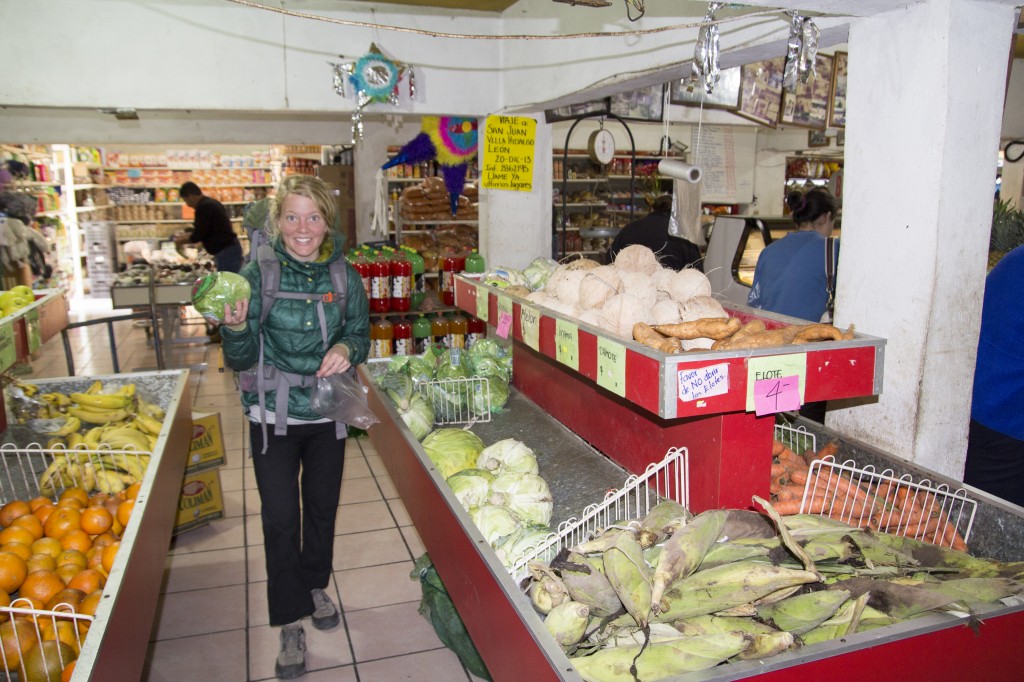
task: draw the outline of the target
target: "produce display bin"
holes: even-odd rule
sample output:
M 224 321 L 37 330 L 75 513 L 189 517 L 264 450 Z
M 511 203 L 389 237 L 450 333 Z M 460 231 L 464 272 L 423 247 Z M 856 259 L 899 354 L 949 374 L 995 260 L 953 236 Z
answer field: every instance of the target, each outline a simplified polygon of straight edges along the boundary
M 495 680 L 582 680 L 547 630 L 528 598 L 481 535 L 385 395 L 373 385 L 371 373 L 364 365 L 359 374 L 369 389 L 370 406 L 382 421 L 368 432 L 476 646 Z M 963 679 L 1020 680 L 1019 643 L 1024 635 L 1024 606 L 984 607 L 973 619 L 938 613 L 786 652 L 763 660 L 738 662 L 673 678 L 677 682 L 750 678 L 778 680 L 877 678 L 908 680 Z M 543 408 L 513 387 L 509 404 L 490 423 L 471 426 L 488 443 L 512 436 L 538 451 L 540 474 L 548 481 L 556 504 L 552 526 L 604 499 L 603 490 L 621 487 L 629 472 L 576 436 Z M 1009 561 L 1024 560 L 1024 510 L 969 488 L 979 508 L 969 543 L 973 554 Z M 841 456 L 957 487 L 961 484 L 814 425 L 819 442 L 839 441 Z M 651 461 L 660 460 L 666 452 L 650 446 L 642 454 Z M 563 375 L 548 373 L 551 384 L 563 381 Z M 770 443 L 759 457 L 769 461 Z
M 749 508 L 752 494 L 769 497 L 770 461 L 752 454 L 769 451 L 773 432 L 774 414 L 757 415 L 752 406 L 755 381 L 762 376 L 797 376 L 804 387 L 802 401 L 807 402 L 878 395 L 882 392 L 885 340 L 856 332 L 852 340 L 729 351 L 694 351 L 672 355 L 608 334 L 596 327 L 507 294 L 461 274 L 455 278 L 455 305 L 488 323 L 496 334 L 514 341 L 513 384 L 561 423 L 632 472 L 639 473 L 670 447 L 687 447 L 690 453 L 691 486 L 690 499 L 694 512 L 712 508 Z M 769 329 L 803 321 L 728 303 L 725 310 L 743 322 L 761 318 Z
M 34 380 L 42 392 L 83 392 L 95 379 L 114 385 L 135 383 L 137 393 L 163 408 L 166 415 L 138 494 L 131 518 L 125 530 L 91 627 L 86 637 L 72 678 L 73 682 L 141 679 L 147 648 L 158 601 L 172 529 L 178 510 L 178 498 L 192 434 L 191 406 L 188 400 L 188 370 L 124 373 L 117 375 Z M 4 450 L 16 451 L 39 443 L 40 437 L 25 425 L 12 422 L 0 438 Z M 32 481 L 39 472 L 25 472 L 25 481 Z M 0 456 L 7 458 L 8 454 L 0 450 Z

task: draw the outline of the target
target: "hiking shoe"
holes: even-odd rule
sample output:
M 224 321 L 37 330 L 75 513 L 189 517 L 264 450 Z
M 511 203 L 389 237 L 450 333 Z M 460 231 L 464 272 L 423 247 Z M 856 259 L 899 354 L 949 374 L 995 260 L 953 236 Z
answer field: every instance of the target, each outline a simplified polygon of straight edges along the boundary
M 314 602 L 315 610 L 312 616 L 312 622 L 314 627 L 320 630 L 326 630 L 334 627 L 338 625 L 340 621 L 339 613 L 337 608 L 323 589 L 316 588 L 311 591 L 312 597 Z
M 292 623 L 282 627 L 280 635 L 281 648 L 275 663 L 275 674 L 278 679 L 293 679 L 304 675 L 306 671 L 305 660 L 305 642 L 304 631 L 300 623 Z

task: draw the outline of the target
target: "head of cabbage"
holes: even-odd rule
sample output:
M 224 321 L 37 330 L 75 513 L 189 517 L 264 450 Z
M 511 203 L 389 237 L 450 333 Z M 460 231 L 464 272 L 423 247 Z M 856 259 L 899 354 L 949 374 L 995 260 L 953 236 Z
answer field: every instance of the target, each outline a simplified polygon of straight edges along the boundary
M 484 448 L 483 441 L 475 434 L 467 430 L 456 428 L 442 428 L 431 432 L 423 439 L 422 444 L 427 455 L 437 468 L 442 477 L 446 479 L 456 473 L 465 469 L 473 468 L 479 454 Z
M 500 413 L 510 397 L 508 384 L 501 376 L 491 375 L 484 375 L 473 381 L 469 397 L 471 411 L 476 415 L 483 416 L 489 413 Z
M 218 271 L 197 279 L 192 288 L 191 295 L 192 304 L 199 313 L 212 322 L 218 324 L 223 322 L 225 305 L 235 306 L 238 301 L 248 300 L 251 294 L 251 290 L 248 280 L 242 276 L 235 273 Z
M 522 520 L 515 514 L 507 508 L 493 505 L 482 505 L 471 514 L 471 518 L 485 539 L 492 548 L 501 545 L 507 538 L 515 533 L 522 525 Z
M 447 482 L 452 489 L 457 499 L 467 511 L 472 512 L 478 507 L 487 503 L 490 496 L 490 483 L 494 478 L 493 474 L 483 470 L 473 468 L 460 471 L 447 478 Z
M 544 526 L 549 525 L 553 509 L 553 503 L 549 486 L 543 478 L 536 474 L 528 473 L 510 472 L 498 475 L 490 482 L 490 504 L 507 507 L 528 523 Z
M 480 451 L 476 463 L 476 468 L 488 470 L 499 474 L 509 472 L 522 472 L 536 474 L 539 470 L 536 457 L 533 451 L 522 442 L 512 438 L 507 438 L 494 443 Z

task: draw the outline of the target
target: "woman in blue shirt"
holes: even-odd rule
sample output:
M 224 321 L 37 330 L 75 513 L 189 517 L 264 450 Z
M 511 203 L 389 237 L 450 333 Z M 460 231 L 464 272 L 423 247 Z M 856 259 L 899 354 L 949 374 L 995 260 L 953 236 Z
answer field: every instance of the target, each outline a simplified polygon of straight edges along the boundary
M 815 188 L 805 193 L 798 191 L 790 192 L 786 199 L 797 229 L 782 239 L 771 243 L 760 253 L 747 303 L 752 307 L 815 322 L 820 321 L 827 309 L 829 293 L 826 271 L 826 243 L 832 232 L 837 208 L 835 198 L 825 189 Z

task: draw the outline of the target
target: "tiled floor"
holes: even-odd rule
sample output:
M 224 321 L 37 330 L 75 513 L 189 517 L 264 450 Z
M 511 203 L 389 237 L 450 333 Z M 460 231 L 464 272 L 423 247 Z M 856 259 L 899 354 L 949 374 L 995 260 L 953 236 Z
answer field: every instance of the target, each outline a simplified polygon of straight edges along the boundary
M 244 421 L 231 371 L 221 372 L 219 346 L 206 344 L 202 324 L 182 326 L 176 334 L 196 339 L 192 343 L 165 343 L 166 369 L 190 368 L 188 387 L 196 410 L 221 412 L 228 462 L 220 471 L 226 517 L 175 537 L 169 548 L 158 610 L 153 626 L 143 679 L 155 682 L 215 681 L 224 682 L 273 679 L 279 629 L 268 626 L 265 571 L 259 498 L 243 432 Z M 307 624 L 307 674 L 302 679 L 311 682 L 392 682 L 398 680 L 446 681 L 476 680 L 441 643 L 428 621 L 417 612 L 420 596 L 419 582 L 409 578 L 414 559 L 425 550 L 372 444 L 366 438 L 348 441 L 336 532 L 333 579 L 328 591 L 342 607 L 342 625 L 324 633 Z M 114 372 L 105 323 L 69 330 L 75 376 L 108 375 Z M 156 356 L 147 343 L 146 330 L 128 321 L 113 323 L 121 372 L 155 370 Z M 60 335 L 47 342 L 31 363 L 29 378 L 69 376 Z M 125 313 L 109 309 L 109 300 L 73 302 L 71 322 Z

